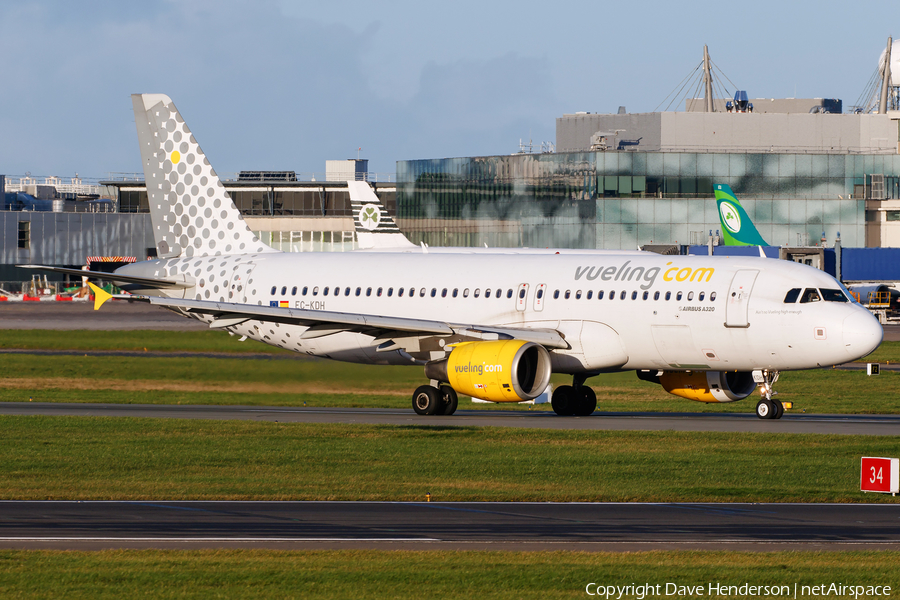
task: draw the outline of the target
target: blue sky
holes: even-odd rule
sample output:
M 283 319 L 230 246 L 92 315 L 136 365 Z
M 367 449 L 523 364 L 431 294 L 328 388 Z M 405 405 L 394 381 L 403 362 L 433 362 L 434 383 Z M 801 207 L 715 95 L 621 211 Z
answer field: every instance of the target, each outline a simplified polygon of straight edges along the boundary
M 145 0 L 141 2 L 35 0 L 0 3 L 0 173 L 95 177 L 141 169 L 129 95 L 136 92 L 161 92 L 172 97 L 215 167 L 222 175 L 249 168 L 323 173 L 325 160 L 355 157 L 360 146 L 372 172 L 393 173 L 396 160 L 513 153 L 520 140 L 555 141 L 555 118 L 574 111 L 613 112 L 622 104 L 631 112 L 653 111 L 701 59 L 705 43 L 715 64 L 750 97 L 836 97 L 854 105 L 877 65 L 877 59 L 900 16 L 897 2 L 873 1 L 856 10 L 848 2 L 778 2 L 763 0 L 742 5 L 720 2 L 490 2 L 480 1 L 306 2 L 294 0 Z

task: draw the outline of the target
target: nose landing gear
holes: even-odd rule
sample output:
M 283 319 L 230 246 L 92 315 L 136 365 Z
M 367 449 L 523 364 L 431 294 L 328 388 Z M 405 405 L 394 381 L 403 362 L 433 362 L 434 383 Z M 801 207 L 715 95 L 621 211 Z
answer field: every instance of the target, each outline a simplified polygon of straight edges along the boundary
M 759 384 L 760 393 L 762 398 L 758 403 L 756 407 L 756 414 L 761 419 L 780 419 L 784 413 L 784 407 L 781 402 L 773 398 L 777 393 L 772 388 L 773 384 L 778 381 L 779 371 L 753 371 L 754 380 Z
M 771 400 L 761 399 L 756 406 L 756 413 L 759 418 L 764 419 L 778 419 L 782 417 L 784 412 L 784 408 L 781 402 L 773 399 Z

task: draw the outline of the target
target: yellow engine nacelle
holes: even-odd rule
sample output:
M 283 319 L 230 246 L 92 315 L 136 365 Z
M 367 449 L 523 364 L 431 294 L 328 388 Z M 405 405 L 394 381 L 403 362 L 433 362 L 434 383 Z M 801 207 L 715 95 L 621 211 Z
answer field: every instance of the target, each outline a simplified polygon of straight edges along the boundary
M 426 377 L 447 383 L 459 393 L 494 402 L 518 402 L 535 398 L 541 394 L 548 385 L 551 372 L 551 363 L 548 351 L 542 345 L 520 340 L 503 340 L 498 341 L 464 342 L 456 345 L 447 359 L 428 363 L 425 367 Z
M 731 402 L 743 399 L 753 393 L 757 386 L 750 372 L 695 371 L 689 372 L 670 372 L 666 371 L 656 377 L 666 391 L 674 395 L 695 401 L 712 403 Z

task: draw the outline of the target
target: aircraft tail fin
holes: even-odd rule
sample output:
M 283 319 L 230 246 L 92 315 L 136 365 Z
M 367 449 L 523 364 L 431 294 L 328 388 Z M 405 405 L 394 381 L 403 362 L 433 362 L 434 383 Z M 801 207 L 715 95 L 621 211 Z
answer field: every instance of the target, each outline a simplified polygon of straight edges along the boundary
M 276 251 L 261 242 L 249 228 L 170 98 L 162 94 L 133 94 L 132 99 L 153 229 L 158 256 L 162 258 L 188 257 L 226 254 L 272 252 Z
M 721 223 L 724 245 L 737 246 L 768 246 L 761 236 L 748 215 L 739 202 L 729 186 L 724 184 L 714 184 L 714 191 Z
M 417 248 L 400 230 L 392 216 L 367 182 L 366 181 L 347 181 L 359 249 L 370 249 Z

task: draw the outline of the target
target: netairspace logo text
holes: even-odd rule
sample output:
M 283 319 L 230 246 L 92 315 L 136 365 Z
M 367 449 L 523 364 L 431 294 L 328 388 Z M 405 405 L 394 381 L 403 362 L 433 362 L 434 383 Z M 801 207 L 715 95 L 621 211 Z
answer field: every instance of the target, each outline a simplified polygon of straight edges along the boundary
M 755 597 L 812 598 L 832 597 L 837 598 L 882 598 L 891 596 L 892 586 L 836 583 L 823 583 L 815 585 L 802 585 L 798 583 L 791 585 L 757 585 L 746 583 L 735 585 L 716 583 L 689 585 L 672 583 L 658 584 L 650 584 L 608 585 L 591 582 L 584 589 L 588 596 L 619 600 L 627 598 L 642 600 L 649 598 L 687 598 L 700 597 L 713 598 L 724 597 L 751 598 Z

